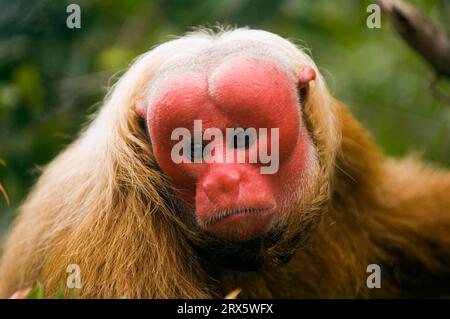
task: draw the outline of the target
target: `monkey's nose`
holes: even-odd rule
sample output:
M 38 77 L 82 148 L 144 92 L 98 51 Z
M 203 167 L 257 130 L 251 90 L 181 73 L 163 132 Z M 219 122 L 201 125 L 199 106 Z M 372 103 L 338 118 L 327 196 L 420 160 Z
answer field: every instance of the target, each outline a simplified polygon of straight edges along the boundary
M 231 200 L 236 201 L 239 195 L 240 183 L 240 175 L 236 170 L 223 168 L 210 173 L 205 179 L 202 184 L 202 187 L 210 201 L 217 204 L 224 204 Z

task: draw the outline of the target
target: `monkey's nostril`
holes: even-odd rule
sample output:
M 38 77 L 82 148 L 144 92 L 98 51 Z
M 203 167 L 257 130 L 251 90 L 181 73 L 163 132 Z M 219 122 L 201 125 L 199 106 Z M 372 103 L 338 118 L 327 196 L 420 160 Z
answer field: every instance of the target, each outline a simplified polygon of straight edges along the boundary
M 220 171 L 217 171 L 212 173 L 208 176 L 206 178 L 204 182 L 203 181 L 203 186 L 208 188 L 213 187 L 217 187 L 221 185 L 229 186 L 233 186 L 239 183 L 240 178 L 239 173 L 234 170 L 224 170 Z
M 234 183 L 239 183 L 240 177 L 239 173 L 237 171 L 233 170 L 227 170 L 229 171 L 224 171 L 222 174 L 224 181 L 225 182 L 231 183 L 236 184 Z
M 239 173 L 233 170 L 225 170 L 221 171 L 217 171 L 212 173 L 206 177 L 202 184 L 203 189 L 211 201 L 215 202 L 223 200 L 225 196 L 229 198 L 233 197 L 235 199 L 239 194 L 239 190 L 240 178 Z

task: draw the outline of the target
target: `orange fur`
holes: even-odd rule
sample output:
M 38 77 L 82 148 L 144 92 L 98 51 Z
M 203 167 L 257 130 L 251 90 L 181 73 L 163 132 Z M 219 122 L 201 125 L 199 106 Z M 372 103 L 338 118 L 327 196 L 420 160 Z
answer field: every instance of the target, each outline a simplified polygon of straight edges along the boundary
M 288 239 L 295 235 L 303 212 L 312 220 L 322 222 L 309 241 L 289 246 L 288 241 L 281 243 L 278 249 L 299 249 L 287 266 L 275 268 L 269 265 L 260 271 L 242 272 L 219 269 L 207 271 L 191 244 L 203 245 L 203 238 L 194 228 L 173 194 L 169 183 L 160 171 L 152 155 L 150 142 L 141 121 L 130 105 L 143 94 L 159 66 L 176 53 L 207 47 L 217 42 L 256 40 L 278 46 L 290 56 L 295 67 L 306 65 L 318 70 L 307 56 L 288 42 L 268 33 L 249 30 L 237 30 L 214 35 L 200 32 L 166 43 L 141 57 L 120 80 L 93 122 L 74 143 L 50 164 L 25 202 L 6 242 L 0 265 L 0 297 L 6 297 L 41 280 L 50 296 L 55 294 L 60 283 L 66 280 L 68 264 L 80 264 L 82 286 L 79 296 L 99 298 L 167 298 L 174 297 L 197 298 L 222 296 L 236 288 L 242 289 L 242 297 L 390 297 L 440 293 L 440 284 L 450 276 L 450 173 L 426 166 L 413 158 L 400 161 L 387 160 L 376 147 L 367 133 L 349 113 L 345 107 L 331 98 L 320 75 L 309 91 L 303 115 L 317 151 L 318 173 L 311 178 L 310 190 L 287 217 L 294 225 L 286 230 Z M 377 262 L 382 268 L 382 288 L 369 290 L 366 286 L 366 266 Z
M 324 218 L 319 229 L 307 246 L 297 252 L 293 260 L 285 268 L 259 273 L 227 273 L 223 276 L 227 291 L 233 287 L 245 287 L 242 297 L 294 298 L 303 297 L 336 298 L 365 297 L 380 297 L 387 298 L 398 297 L 441 296 L 449 292 L 450 268 L 450 185 L 450 172 L 427 166 L 412 158 L 399 161 L 387 159 L 378 151 L 365 131 L 349 114 L 343 105 L 339 105 L 342 131 L 342 142 L 338 153 L 329 204 L 328 213 Z M 381 289 L 368 289 L 366 285 L 367 277 L 366 266 L 373 263 L 380 264 L 382 271 Z

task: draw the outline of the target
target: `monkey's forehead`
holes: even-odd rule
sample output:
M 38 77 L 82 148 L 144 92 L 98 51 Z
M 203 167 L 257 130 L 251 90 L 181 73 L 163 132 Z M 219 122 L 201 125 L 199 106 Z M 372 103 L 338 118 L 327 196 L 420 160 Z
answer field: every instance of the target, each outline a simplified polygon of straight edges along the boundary
M 181 52 L 170 57 L 155 71 L 153 79 L 149 83 L 146 94 L 149 108 L 151 107 L 155 98 L 160 92 L 164 84 L 181 74 L 192 74 L 191 79 L 193 82 L 211 75 L 218 66 L 230 60 L 240 59 L 240 57 L 254 60 L 269 61 L 290 78 L 293 84 L 296 80 L 297 72 L 296 67 L 291 61 L 287 53 L 278 47 L 271 46 L 265 43 L 249 40 L 244 41 L 240 40 L 212 43 L 209 47 L 199 49 L 191 48 L 185 52 Z
M 223 42 L 213 42 L 207 47 L 197 49 L 191 48 L 185 52 L 181 52 L 167 59 L 157 70 L 157 77 L 166 75 L 168 73 L 179 71 L 180 69 L 195 70 L 201 72 L 213 68 L 231 56 L 237 56 L 237 55 L 258 57 L 272 60 L 287 71 L 291 70 L 291 65 L 287 62 L 290 60 L 285 52 L 278 47 L 272 46 L 262 42 L 247 40 L 232 40 Z

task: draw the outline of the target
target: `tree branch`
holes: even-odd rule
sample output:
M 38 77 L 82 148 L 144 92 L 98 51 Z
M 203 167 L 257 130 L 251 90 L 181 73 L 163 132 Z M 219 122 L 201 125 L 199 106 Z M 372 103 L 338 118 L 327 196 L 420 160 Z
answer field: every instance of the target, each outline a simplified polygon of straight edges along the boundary
M 8 206 L 10 205 L 10 201 L 5 189 L 4 188 L 0 182 L 0 192 L 3 196 L 5 199 Z
M 431 64 L 438 76 L 444 76 L 450 80 L 450 38 L 446 31 L 416 9 L 410 5 L 400 0 L 376 0 L 383 12 L 389 17 L 391 22 L 397 31 L 409 45 L 415 49 L 427 62 Z

